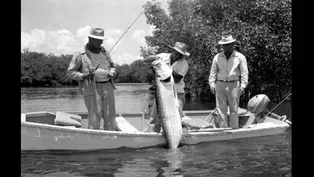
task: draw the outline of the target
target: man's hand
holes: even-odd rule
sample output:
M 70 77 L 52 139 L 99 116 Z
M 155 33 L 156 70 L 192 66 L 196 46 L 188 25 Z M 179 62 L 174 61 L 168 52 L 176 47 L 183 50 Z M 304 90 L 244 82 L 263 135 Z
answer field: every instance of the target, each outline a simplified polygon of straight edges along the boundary
M 151 63 L 158 59 L 158 57 L 154 55 L 150 55 L 152 56 L 149 56 L 144 59 L 144 63 L 149 65 L 153 64 Z
M 243 95 L 245 91 L 245 88 L 241 87 L 239 89 L 239 96 Z
M 110 68 L 108 75 L 109 78 L 111 78 L 115 76 L 116 74 L 116 68 Z
M 215 96 L 215 84 L 214 83 L 210 85 L 210 89 L 211 93 L 213 93 Z
M 92 80 L 94 76 L 95 72 L 94 69 L 92 69 L 87 73 L 83 73 L 82 78 L 84 80 Z

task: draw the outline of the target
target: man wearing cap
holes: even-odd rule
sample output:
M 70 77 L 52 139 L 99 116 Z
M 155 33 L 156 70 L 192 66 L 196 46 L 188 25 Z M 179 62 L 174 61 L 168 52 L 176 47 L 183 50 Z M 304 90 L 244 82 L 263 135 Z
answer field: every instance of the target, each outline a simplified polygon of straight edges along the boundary
M 174 79 L 179 105 L 179 111 L 182 118 L 184 116 L 183 112 L 183 108 L 185 103 L 185 93 L 184 86 L 185 88 L 184 76 L 185 76 L 187 72 L 189 67 L 186 58 L 191 54 L 187 52 L 187 47 L 184 43 L 180 42 L 176 42 L 174 47 L 167 45 L 174 50 L 173 51 L 172 53 L 161 53 L 156 55 L 148 56 L 145 60 L 146 63 L 150 63 L 158 59 L 161 59 L 173 69 L 172 75 Z M 157 111 L 155 103 L 154 104 L 152 110 L 152 114 L 151 116 L 152 118 L 150 123 L 154 123 L 155 125 L 155 131 L 159 132 L 160 130 L 160 126 L 158 119 L 156 119 L 158 115 L 157 116 Z
M 113 79 L 117 76 L 115 68 L 113 63 L 111 57 L 108 52 L 105 48 L 101 46 L 105 38 L 104 35 L 104 30 L 100 28 L 92 28 L 88 36 L 88 43 L 84 47 L 84 51 L 76 51 L 69 65 L 67 72 L 67 76 L 72 79 L 78 81 L 79 85 L 79 94 L 84 94 L 84 100 L 86 107 L 88 111 L 88 129 L 101 129 L 102 126 L 104 130 L 116 130 L 116 125 L 115 121 L 116 117 L 115 100 L 114 90 L 116 89 L 115 84 Z M 100 126 L 101 118 L 103 119 L 104 124 Z
M 238 117 L 239 97 L 243 94 L 248 83 L 248 73 L 247 62 L 245 56 L 237 51 L 234 50 L 234 43 L 236 40 L 231 35 L 227 33 L 223 33 L 222 39 L 217 43 L 223 47 L 223 51 L 215 55 L 215 56 L 212 62 L 209 79 L 209 83 L 211 92 L 216 95 L 216 107 L 220 116 L 222 121 L 219 122 L 219 127 L 230 127 L 235 129 L 239 128 L 238 123 Z M 229 106 L 230 115 L 228 118 L 227 112 Z

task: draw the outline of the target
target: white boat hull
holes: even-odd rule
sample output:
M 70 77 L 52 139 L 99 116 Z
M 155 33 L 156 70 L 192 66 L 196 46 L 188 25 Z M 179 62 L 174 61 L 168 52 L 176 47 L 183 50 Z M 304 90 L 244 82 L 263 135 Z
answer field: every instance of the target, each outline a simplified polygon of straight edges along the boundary
M 163 145 L 167 142 L 161 134 L 151 133 L 126 133 L 115 131 L 91 130 L 87 129 L 62 127 L 50 125 L 45 125 L 34 123 L 26 123 L 21 124 L 21 150 L 85 150 L 108 149 L 114 149 L 122 147 L 137 148 L 149 147 Z
M 23 120 L 21 122 L 21 151 L 30 150 L 88 150 L 111 149 L 115 149 L 123 147 L 132 148 L 144 148 L 160 146 L 166 146 L 166 140 L 162 134 L 141 132 L 128 133 L 119 131 L 92 130 L 83 128 L 71 128 L 64 126 L 52 125 L 30 122 Z M 183 135 L 180 144 L 183 145 L 191 145 L 204 142 L 228 140 L 236 139 L 281 134 L 289 127 L 289 124 L 275 119 L 269 118 L 270 121 L 252 125 L 248 128 L 242 128 L 234 130 L 228 129 L 223 130 L 217 129 L 207 129 L 196 132 L 185 130 L 183 131 Z
M 217 141 L 230 140 L 243 138 L 247 138 L 263 136 L 274 135 L 279 134 L 283 134 L 289 125 L 276 125 L 269 123 L 262 123 L 257 126 L 253 128 L 243 129 L 232 130 L 228 130 L 217 132 L 195 132 L 188 134 L 184 134 L 183 139 L 182 137 L 181 143 L 189 145 L 196 144 L 203 142 Z

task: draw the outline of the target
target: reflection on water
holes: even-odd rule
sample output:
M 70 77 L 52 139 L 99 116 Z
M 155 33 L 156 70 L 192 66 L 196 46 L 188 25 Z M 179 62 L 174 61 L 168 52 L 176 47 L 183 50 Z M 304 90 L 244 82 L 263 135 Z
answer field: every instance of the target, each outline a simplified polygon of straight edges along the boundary
M 47 111 L 54 112 L 58 111 L 71 112 L 87 112 L 84 101 L 82 95 L 78 95 L 78 88 L 68 88 L 21 88 L 21 112 Z M 152 101 L 154 96 L 149 90 L 150 84 L 134 84 L 130 85 L 124 84 L 119 84 L 115 92 L 116 98 L 116 107 L 117 113 L 139 113 L 143 111 Z M 184 109 L 187 110 L 206 110 L 214 108 L 214 104 L 206 102 L 200 100 L 192 101 L 187 100 Z
M 54 112 L 58 111 L 71 112 L 87 112 L 84 101 L 82 95 L 78 95 L 78 88 L 21 88 L 21 113 L 39 111 L 47 111 Z M 147 84 L 138 84 L 136 85 L 118 85 L 115 93 L 116 95 L 116 107 L 117 113 L 140 113 L 149 104 L 152 99 L 152 95 L 148 89 L 151 86 Z
M 38 176 L 50 177 L 55 176 L 82 176 L 96 177 L 107 176 L 130 177 L 134 176 L 141 177 L 181 176 L 188 177 L 192 176 L 235 177 L 244 177 L 265 176 L 269 177 L 286 176 L 291 176 L 291 129 L 288 129 L 285 134 L 281 135 L 269 136 L 236 140 L 203 143 L 197 145 L 185 146 L 173 151 L 162 148 L 105 150 L 99 151 L 41 151 L 33 152 L 27 151 L 21 153 L 21 176 L 29 177 Z M 40 111 L 49 111 L 82 112 L 86 111 L 82 96 L 77 95 L 77 88 L 22 88 L 21 97 L 21 112 Z M 141 112 L 152 100 L 152 96 L 148 89 L 150 85 L 120 85 L 116 91 L 116 98 L 117 112 L 121 113 L 126 112 Z M 195 101 L 187 102 L 186 109 L 212 109 L 210 103 Z M 284 104 L 276 109 L 276 114 L 286 114 L 291 121 L 291 111 L 290 106 Z
M 216 142 L 204 143 L 196 145 L 184 146 L 176 150 L 170 150 L 162 148 L 136 149 L 103 150 L 99 151 L 50 151 L 22 152 L 21 157 L 22 166 L 21 170 L 22 176 L 40 175 L 45 177 L 62 175 L 67 176 L 91 176 L 95 177 L 108 176 L 128 177 L 137 176 L 143 177 L 172 176 L 182 177 L 188 176 L 239 177 L 270 176 L 270 177 L 291 175 L 291 139 L 289 131 L 287 134 L 254 138 Z

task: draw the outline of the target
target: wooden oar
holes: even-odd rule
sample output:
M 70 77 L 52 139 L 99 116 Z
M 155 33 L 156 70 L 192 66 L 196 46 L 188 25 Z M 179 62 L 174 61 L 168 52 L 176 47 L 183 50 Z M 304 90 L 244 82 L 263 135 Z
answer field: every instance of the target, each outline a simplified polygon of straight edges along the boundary
M 217 110 L 217 106 L 213 111 L 214 112 L 211 112 L 205 119 L 206 121 L 208 117 L 209 119 L 209 115 L 210 116 Z M 228 126 L 224 119 L 220 116 L 221 119 L 224 123 L 227 128 Z M 214 117 L 215 116 L 213 116 L 209 122 L 211 122 Z M 218 110 L 218 114 L 221 114 L 219 112 Z
M 217 109 L 217 107 L 205 118 L 206 122 L 207 120 Z M 211 122 L 213 118 L 213 116 L 210 121 L 208 122 Z
M 255 120 L 256 116 L 257 115 L 252 113 L 252 116 L 251 114 L 247 121 L 245 125 L 244 124 L 243 128 L 249 128 L 249 127 Z

